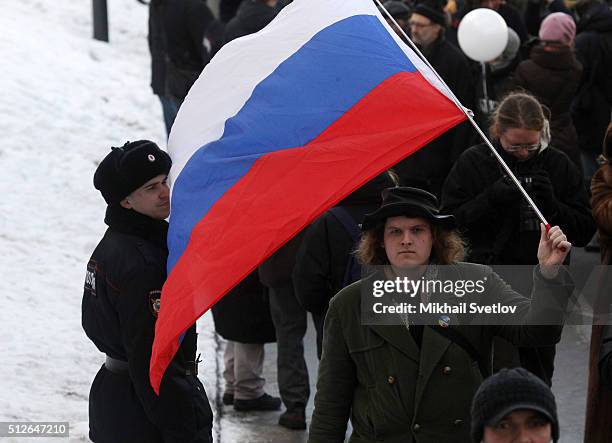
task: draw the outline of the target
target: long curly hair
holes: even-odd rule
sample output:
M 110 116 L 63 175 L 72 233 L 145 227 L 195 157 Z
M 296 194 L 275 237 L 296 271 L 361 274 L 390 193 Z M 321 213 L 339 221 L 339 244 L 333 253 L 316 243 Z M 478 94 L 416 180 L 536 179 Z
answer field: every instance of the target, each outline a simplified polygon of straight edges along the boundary
M 452 264 L 464 260 L 467 253 L 467 247 L 465 242 L 456 230 L 452 230 L 446 229 L 439 225 L 428 221 L 432 229 L 433 239 L 432 252 L 430 257 L 430 261 L 443 265 Z M 359 261 L 364 265 L 385 265 L 390 263 L 383 247 L 385 221 L 381 221 L 374 228 L 364 232 L 355 253 Z

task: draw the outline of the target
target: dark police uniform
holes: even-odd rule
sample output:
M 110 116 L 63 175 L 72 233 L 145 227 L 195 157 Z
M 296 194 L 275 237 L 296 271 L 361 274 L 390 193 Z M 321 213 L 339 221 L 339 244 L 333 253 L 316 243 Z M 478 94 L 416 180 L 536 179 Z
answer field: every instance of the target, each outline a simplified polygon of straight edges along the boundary
M 91 388 L 89 403 L 90 437 L 94 442 L 130 443 L 183 442 L 212 442 L 212 412 L 203 387 L 197 376 L 195 360 L 196 344 L 195 326 L 188 330 L 180 348 L 164 376 L 161 384 L 159 397 L 154 393 L 149 380 L 149 365 L 162 286 L 166 278 L 166 261 L 168 252 L 166 246 L 167 223 L 115 205 L 108 205 L 105 221 L 109 227 L 88 263 L 82 307 L 82 323 L 84 330 L 100 351 L 107 355 L 106 363 L 99 370 Z

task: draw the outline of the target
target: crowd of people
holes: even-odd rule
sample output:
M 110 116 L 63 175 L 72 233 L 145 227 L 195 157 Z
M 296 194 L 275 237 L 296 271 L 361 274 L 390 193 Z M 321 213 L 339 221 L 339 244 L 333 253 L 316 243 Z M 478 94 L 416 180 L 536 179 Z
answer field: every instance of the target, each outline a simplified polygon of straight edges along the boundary
M 572 247 L 600 247 L 604 264 L 609 264 L 612 248 L 612 9 L 601 0 L 421 0 L 390 0 L 383 4 L 388 23 L 403 40 L 411 39 L 491 139 L 489 147 L 465 121 L 343 199 L 265 261 L 212 308 L 216 331 L 225 339 L 223 404 L 244 412 L 281 410 L 279 425 L 296 431 L 308 428 L 306 409 L 311 393 L 303 342 L 310 313 L 315 326 L 319 370 L 308 442 L 342 442 L 350 419 L 353 442 L 556 442 L 561 434 L 551 387 L 556 345 L 561 336 L 565 309 L 572 292 L 571 278 L 561 267 L 570 263 Z M 169 156 L 153 142 L 141 140 L 112 149 L 95 171 L 94 184 L 107 203 L 107 231 L 88 262 L 83 302 L 83 328 L 106 358 L 90 391 L 90 438 L 96 442 L 212 442 L 212 411 L 197 372 L 195 327 L 189 328 L 156 396 L 149 383 L 149 363 L 162 286 L 166 277 Z M 150 0 L 149 43 L 152 62 L 151 88 L 160 101 L 168 135 L 182 102 L 203 68 L 226 42 L 263 29 L 290 0 L 221 0 L 218 19 L 204 0 Z M 361 310 L 362 289 L 376 276 L 388 279 L 401 275 L 413 280 L 436 278 L 454 273 L 488 281 L 481 301 L 492 300 L 517 306 L 519 323 L 455 326 L 412 324 L 404 319 L 393 325 L 364 325 Z M 612 327 L 593 324 L 585 442 L 612 442 Z M 508 24 L 508 42 L 502 54 L 482 66 L 468 59 L 458 44 L 457 31 L 463 17 L 479 6 L 496 10 Z M 267 394 L 263 375 L 264 343 L 277 343 L 277 373 L 280 398 Z M 493 264 L 533 266 L 530 280 L 492 271 Z M 552 228 L 547 230 L 508 172 L 516 177 Z M 610 304 L 604 294 L 593 306 L 599 318 L 608 319 Z M 543 310 L 552 322 L 544 326 L 532 321 Z

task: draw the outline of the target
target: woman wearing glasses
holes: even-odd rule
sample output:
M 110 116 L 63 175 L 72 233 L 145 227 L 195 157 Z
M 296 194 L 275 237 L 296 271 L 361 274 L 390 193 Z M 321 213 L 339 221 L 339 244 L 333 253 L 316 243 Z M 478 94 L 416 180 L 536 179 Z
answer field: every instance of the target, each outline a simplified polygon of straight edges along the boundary
M 542 105 L 532 96 L 526 93 L 514 92 L 505 97 L 493 113 L 489 130 L 492 142 L 498 152 L 517 176 L 550 224 L 560 226 L 574 246 L 582 246 L 590 239 L 595 229 L 585 188 L 579 171 L 564 153 L 549 145 L 550 140 L 549 119 Z M 470 246 L 469 260 L 485 264 L 537 264 L 537 239 L 539 235 L 539 222 L 534 212 L 530 210 L 520 192 L 508 177 L 491 151 L 484 143 L 470 148 L 460 156 L 445 181 L 442 197 L 442 208 L 453 213 Z
M 455 215 L 458 226 L 470 247 L 468 260 L 476 263 L 500 265 L 535 265 L 537 261 L 538 218 L 515 185 L 510 180 L 493 154 L 484 143 L 470 148 L 459 157 L 448 176 L 443 188 L 442 201 L 443 210 Z M 588 243 L 595 230 L 582 174 L 564 153 L 549 145 L 550 140 L 549 119 L 544 107 L 531 94 L 514 92 L 505 97 L 493 113 L 489 130 L 491 139 L 497 151 L 517 176 L 550 224 L 560 226 L 572 244 L 581 247 Z M 522 349 L 517 353 L 513 348 L 495 353 L 502 356 L 495 364 L 499 367 L 521 364 L 550 384 L 553 371 L 554 349 Z M 521 293 L 530 293 L 529 280 L 515 273 L 501 276 Z

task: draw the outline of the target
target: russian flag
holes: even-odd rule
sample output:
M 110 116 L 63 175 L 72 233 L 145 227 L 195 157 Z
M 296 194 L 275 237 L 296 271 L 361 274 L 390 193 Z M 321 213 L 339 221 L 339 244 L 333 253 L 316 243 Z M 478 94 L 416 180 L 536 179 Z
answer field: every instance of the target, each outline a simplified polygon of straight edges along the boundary
M 181 334 L 265 259 L 326 210 L 377 175 L 466 118 L 463 112 L 450 98 L 450 94 L 425 65 L 394 33 L 371 0 L 294 0 L 262 31 L 230 42 L 212 60 L 191 89 L 178 114 L 168 144 L 173 160 L 171 210 L 169 237 L 168 281 L 164 285 L 150 368 L 151 384 L 157 393 L 164 373 L 178 348 Z

